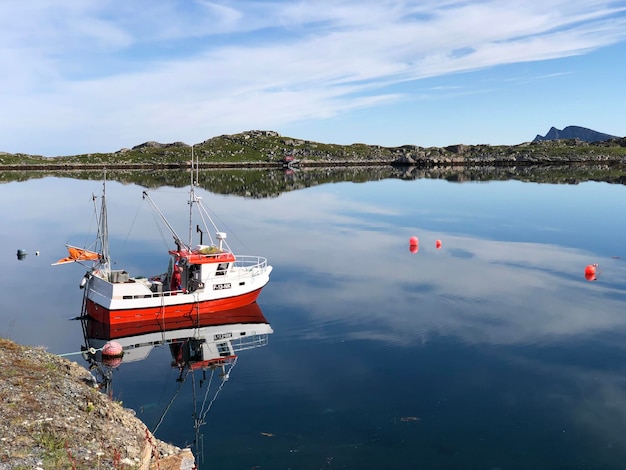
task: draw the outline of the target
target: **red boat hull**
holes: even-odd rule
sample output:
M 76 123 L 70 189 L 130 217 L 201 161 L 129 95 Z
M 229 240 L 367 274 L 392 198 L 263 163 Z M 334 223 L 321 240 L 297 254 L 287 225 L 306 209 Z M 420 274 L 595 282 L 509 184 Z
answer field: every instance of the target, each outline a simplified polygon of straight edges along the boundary
M 113 325 L 158 320 L 162 322 L 177 319 L 196 319 L 201 316 L 212 315 L 223 311 L 235 309 L 254 303 L 260 294 L 261 288 L 242 295 L 201 302 L 194 302 L 165 306 L 131 309 L 110 310 L 94 302 L 90 299 L 86 299 L 86 312 L 89 317 L 101 323 Z

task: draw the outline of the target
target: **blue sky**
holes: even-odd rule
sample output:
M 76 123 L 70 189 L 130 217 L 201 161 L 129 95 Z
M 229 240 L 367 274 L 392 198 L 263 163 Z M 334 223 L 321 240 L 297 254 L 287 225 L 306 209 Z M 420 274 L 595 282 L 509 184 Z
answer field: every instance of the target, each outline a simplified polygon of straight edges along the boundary
M 572 0 L 320 0 L 313 1 L 151 0 L 82 2 L 73 0 L 3 0 L 0 5 L 0 151 L 51 156 L 114 151 L 149 141 L 199 143 L 211 137 L 254 129 L 275 130 L 282 135 L 327 143 L 440 146 L 456 144 L 517 144 L 546 133 L 551 126 L 579 125 L 618 136 L 626 136 L 626 1 Z

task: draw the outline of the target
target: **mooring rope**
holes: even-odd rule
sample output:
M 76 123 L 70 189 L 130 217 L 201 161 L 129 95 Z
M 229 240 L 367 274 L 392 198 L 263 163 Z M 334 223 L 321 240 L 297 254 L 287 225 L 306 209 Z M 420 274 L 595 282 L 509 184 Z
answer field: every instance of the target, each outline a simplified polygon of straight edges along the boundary
M 92 347 L 88 348 L 88 349 L 76 352 L 72 352 L 68 353 L 58 354 L 58 356 L 62 356 L 60 357 L 66 356 L 82 354 L 86 352 L 93 355 L 94 354 L 98 351 L 100 351 L 104 348 L 99 348 L 97 349 Z

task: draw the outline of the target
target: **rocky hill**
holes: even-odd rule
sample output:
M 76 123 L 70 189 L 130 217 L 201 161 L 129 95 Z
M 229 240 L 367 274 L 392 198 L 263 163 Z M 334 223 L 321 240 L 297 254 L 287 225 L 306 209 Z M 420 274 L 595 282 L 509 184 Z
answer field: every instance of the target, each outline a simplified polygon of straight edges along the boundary
M 584 142 L 600 142 L 618 138 L 618 137 L 603 133 L 579 126 L 568 126 L 561 130 L 551 127 L 546 136 L 537 135 L 533 141 L 534 142 L 550 140 L 569 139 L 577 139 Z
M 222 135 L 194 145 L 193 152 L 201 168 L 267 168 L 284 166 L 287 158 L 292 158 L 302 167 L 318 167 L 376 165 L 427 166 L 438 165 L 481 165 L 546 164 L 577 162 L 608 163 L 624 164 L 626 159 L 626 137 L 590 143 L 577 139 L 546 140 L 505 146 L 477 145 L 453 145 L 442 148 L 411 145 L 388 147 L 358 143 L 348 145 L 328 144 L 282 136 L 276 132 L 255 130 L 232 135 Z M 79 155 L 53 158 L 20 154 L 0 154 L 0 167 L 4 170 L 36 170 L 45 165 L 48 169 L 68 170 L 136 169 L 160 169 L 189 168 L 192 151 L 191 145 L 180 142 L 161 144 L 157 142 L 147 142 L 129 149 L 124 148 L 112 153 Z
M 190 470 L 195 467 L 195 460 L 189 449 L 181 449 L 156 439 L 134 413 L 95 388 L 95 380 L 89 371 L 76 363 L 46 352 L 42 349 L 22 346 L 0 337 L 0 469 L 89 469 Z

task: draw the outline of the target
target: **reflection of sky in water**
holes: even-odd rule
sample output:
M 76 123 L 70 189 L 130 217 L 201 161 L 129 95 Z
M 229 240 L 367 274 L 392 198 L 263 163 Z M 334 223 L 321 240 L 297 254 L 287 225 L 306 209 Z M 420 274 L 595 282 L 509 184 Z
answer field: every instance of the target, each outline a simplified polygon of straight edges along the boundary
M 330 184 L 289 193 L 271 199 L 251 200 L 200 192 L 225 224 L 230 246 L 237 252 L 266 255 L 274 267 L 271 281 L 258 300 L 275 331 L 268 347 L 245 354 L 214 418 L 233 420 L 229 433 L 206 432 L 216 457 L 236 446 L 253 449 L 262 461 L 264 451 L 245 433 L 228 440 L 234 429 L 282 430 L 285 440 L 260 443 L 277 451 L 299 450 L 286 462 L 298 466 L 297 456 L 312 459 L 332 444 L 357 446 L 360 452 L 332 451 L 347 465 L 373 468 L 391 451 L 401 467 L 418 449 L 425 462 L 459 464 L 458 458 L 503 468 L 532 448 L 534 459 L 549 468 L 579 461 L 555 458 L 558 453 L 597 452 L 597 461 L 611 465 L 626 455 L 624 401 L 626 259 L 611 259 L 622 254 L 626 187 L 606 184 L 542 185 L 517 182 L 456 183 L 434 180 L 403 181 L 389 180 L 362 184 Z M 81 325 L 65 320 L 78 314 L 82 293 L 77 286 L 84 269 L 78 266 L 49 266 L 64 254 L 64 243 L 89 244 L 88 228 L 93 225 L 90 195 L 100 191 L 101 183 L 47 178 L 0 186 L 1 244 L 4 295 L 0 317 L 0 334 L 27 344 L 46 344 L 53 353 L 78 350 Z M 164 271 L 172 238 L 157 224 L 138 186 L 108 184 L 112 256 L 130 274 L 149 275 Z M 122 387 L 141 375 L 141 388 L 159 390 L 173 382 L 165 352 L 156 350 L 149 360 L 161 364 L 149 370 L 141 363 L 124 365 L 116 374 L 128 406 L 143 407 L 146 418 L 154 419 L 149 405 L 160 396 L 145 397 L 144 404 Z M 163 188 L 149 192 L 183 238 L 187 238 L 187 210 L 185 189 Z M 599 281 L 585 282 L 584 266 L 600 263 Z M 189 427 L 188 421 L 168 424 L 172 437 Z M 419 253 L 409 254 L 408 240 L 413 235 L 420 237 Z M 397 422 L 404 415 L 421 417 L 419 427 Z M 263 395 L 263 408 L 250 399 L 250 388 Z M 15 258 L 18 247 L 30 253 L 22 263 Z M 552 450 L 541 455 L 542 442 L 550 442 Z M 440 251 L 435 248 L 437 238 L 444 242 Z M 174 414 L 186 413 L 182 404 Z

